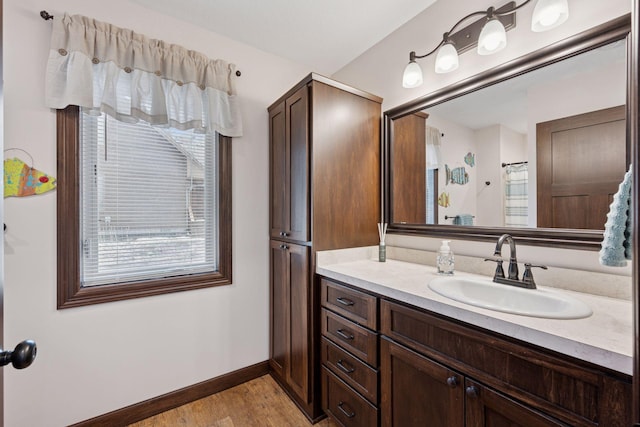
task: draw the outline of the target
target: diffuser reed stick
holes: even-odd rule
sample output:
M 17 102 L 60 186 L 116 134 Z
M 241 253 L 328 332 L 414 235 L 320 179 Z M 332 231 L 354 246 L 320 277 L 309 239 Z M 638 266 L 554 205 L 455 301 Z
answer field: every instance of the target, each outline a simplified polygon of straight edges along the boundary
M 386 260 L 386 247 L 385 240 L 387 228 L 387 224 L 385 223 L 378 223 L 377 226 L 378 226 L 379 240 L 380 240 L 379 247 L 379 262 L 385 262 Z

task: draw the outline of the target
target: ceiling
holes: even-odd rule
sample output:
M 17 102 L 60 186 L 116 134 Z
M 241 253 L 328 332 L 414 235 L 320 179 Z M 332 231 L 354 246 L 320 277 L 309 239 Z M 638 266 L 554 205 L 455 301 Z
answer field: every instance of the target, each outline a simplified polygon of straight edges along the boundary
M 189 22 L 248 45 L 310 67 L 310 71 L 331 75 L 347 64 L 435 2 L 435 0 L 244 0 L 131 0 L 148 8 Z

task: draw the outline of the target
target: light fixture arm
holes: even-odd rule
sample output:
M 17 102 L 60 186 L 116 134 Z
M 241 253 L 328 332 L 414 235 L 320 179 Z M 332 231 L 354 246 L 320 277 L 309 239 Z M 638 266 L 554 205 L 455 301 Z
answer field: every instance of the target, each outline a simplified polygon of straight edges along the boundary
M 514 13 L 519 9 L 523 7 L 532 1 L 533 0 L 526 0 L 521 4 L 516 6 L 509 10 L 500 12 L 494 11 L 494 15 L 497 16 L 503 16 L 508 15 Z
M 435 53 L 447 40 L 449 35 L 454 33 L 455 30 L 463 23 L 473 17 L 482 15 L 487 17 L 487 19 L 493 18 L 495 16 L 503 16 L 512 14 L 532 1 L 533 0 L 525 0 L 522 4 L 515 6 L 511 9 L 504 11 L 505 10 L 498 12 L 494 7 L 490 7 L 485 11 L 478 11 L 470 13 L 459 20 L 454 24 L 448 32 L 444 33 L 443 38 L 438 45 L 430 51 L 423 55 L 417 55 L 414 51 L 410 53 L 410 61 L 416 62 L 414 60 L 425 58 Z

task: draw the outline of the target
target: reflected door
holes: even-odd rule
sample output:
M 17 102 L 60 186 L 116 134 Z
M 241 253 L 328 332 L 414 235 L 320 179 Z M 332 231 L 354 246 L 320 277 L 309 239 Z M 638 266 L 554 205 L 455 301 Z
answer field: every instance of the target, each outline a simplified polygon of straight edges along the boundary
M 626 137 L 625 106 L 620 106 L 537 124 L 537 227 L 544 228 L 593 229 L 603 230 L 607 214 L 614 195 L 626 172 L 628 155 Z

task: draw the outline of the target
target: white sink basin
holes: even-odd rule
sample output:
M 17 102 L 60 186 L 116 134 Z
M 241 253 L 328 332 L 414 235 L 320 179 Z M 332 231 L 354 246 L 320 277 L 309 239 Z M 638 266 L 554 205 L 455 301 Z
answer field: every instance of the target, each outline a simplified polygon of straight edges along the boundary
M 535 317 L 559 319 L 576 319 L 588 317 L 592 314 L 591 308 L 583 302 L 563 293 L 547 289 L 526 289 L 513 286 L 495 283 L 488 279 L 465 277 L 439 277 L 429 282 L 429 288 L 438 294 L 456 301 L 492 310 L 521 315 Z

